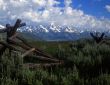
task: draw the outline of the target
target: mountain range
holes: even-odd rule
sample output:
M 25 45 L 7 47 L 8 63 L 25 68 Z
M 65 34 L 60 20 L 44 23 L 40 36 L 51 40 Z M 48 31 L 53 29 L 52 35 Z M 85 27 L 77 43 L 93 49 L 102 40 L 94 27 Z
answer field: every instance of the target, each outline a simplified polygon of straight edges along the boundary
M 29 38 L 35 40 L 39 40 L 54 41 L 64 41 L 73 40 L 77 40 L 83 38 L 90 38 L 90 31 L 84 30 L 86 31 L 81 30 L 77 30 L 79 29 L 71 26 L 62 26 L 56 25 L 53 23 L 49 24 L 51 25 L 45 25 L 45 24 L 43 25 L 39 24 L 35 26 L 36 25 L 32 26 L 30 25 L 23 27 L 19 28 L 18 31 L 18 32 L 23 33 L 21 34 L 27 38 Z M 2 25 L 0 25 L 1 30 L 2 28 L 6 28 Z

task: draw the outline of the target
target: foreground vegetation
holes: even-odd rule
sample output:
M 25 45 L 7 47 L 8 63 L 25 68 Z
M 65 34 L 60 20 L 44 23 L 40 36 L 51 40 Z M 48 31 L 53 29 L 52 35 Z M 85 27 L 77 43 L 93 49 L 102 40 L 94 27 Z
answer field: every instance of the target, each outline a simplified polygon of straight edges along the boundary
M 92 40 L 77 40 L 79 41 L 69 42 L 29 42 L 34 46 L 36 46 L 44 50 L 52 55 L 54 55 L 53 56 L 65 61 L 65 65 L 48 68 L 42 68 L 30 69 L 26 67 L 23 66 L 23 63 L 30 62 L 37 62 L 37 60 L 31 59 L 22 59 L 21 54 L 18 52 L 12 52 L 11 56 L 9 56 L 8 48 L 2 57 L 0 57 L 0 69 L 1 67 L 0 74 L 0 85 L 110 85 L 110 45 L 102 44 L 97 44 Z

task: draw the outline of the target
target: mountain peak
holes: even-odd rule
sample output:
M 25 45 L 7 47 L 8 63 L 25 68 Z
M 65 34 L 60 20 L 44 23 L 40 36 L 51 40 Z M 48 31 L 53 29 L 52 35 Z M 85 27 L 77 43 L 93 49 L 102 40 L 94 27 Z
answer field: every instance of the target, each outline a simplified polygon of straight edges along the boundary
M 59 27 L 55 25 L 56 24 L 52 22 L 50 25 L 49 29 L 53 31 L 54 32 L 60 32 L 60 28 Z
M 44 25 L 39 25 L 39 27 L 43 30 L 45 31 L 43 32 L 49 32 L 46 27 L 42 26 Z

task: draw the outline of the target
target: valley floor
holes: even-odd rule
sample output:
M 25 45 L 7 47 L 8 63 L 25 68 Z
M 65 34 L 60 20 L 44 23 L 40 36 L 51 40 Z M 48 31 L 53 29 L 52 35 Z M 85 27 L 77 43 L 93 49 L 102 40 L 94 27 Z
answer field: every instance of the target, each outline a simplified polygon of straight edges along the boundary
M 22 67 L 23 63 L 30 62 L 35 63 L 40 61 L 30 58 L 25 58 L 23 59 L 19 56 L 22 54 L 18 53 L 20 52 L 14 53 L 10 56 L 9 55 L 8 49 L 1 58 L 0 65 L 1 70 L 0 77 L 0 85 L 110 85 L 110 45 L 108 44 L 103 43 L 101 44 L 97 44 L 92 40 L 88 40 L 82 39 L 82 40 L 66 42 L 53 42 L 37 41 L 33 41 L 29 42 L 30 44 L 43 50 L 47 53 L 48 53 L 57 58 L 65 61 L 65 64 L 63 66 L 59 66 L 47 68 L 40 68 L 30 69 L 26 67 Z

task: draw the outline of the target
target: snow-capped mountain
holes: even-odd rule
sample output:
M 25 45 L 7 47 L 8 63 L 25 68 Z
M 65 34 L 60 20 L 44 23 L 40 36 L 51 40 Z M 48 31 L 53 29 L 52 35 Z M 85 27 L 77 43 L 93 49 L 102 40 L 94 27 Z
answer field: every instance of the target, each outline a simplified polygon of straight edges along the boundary
M 71 26 L 62 26 L 56 25 L 53 23 L 49 24 L 51 25 L 42 25 L 40 24 L 36 26 L 29 26 L 23 27 L 18 29 L 19 33 L 20 32 L 28 34 L 27 33 L 30 35 L 35 36 L 33 37 L 38 39 L 39 38 L 45 40 L 53 41 L 53 40 L 57 41 L 58 40 L 76 40 L 80 38 L 86 38 L 90 37 L 89 34 L 89 32 L 85 31 L 84 32 L 82 31 L 75 30 L 77 29 Z
M 76 40 L 82 38 L 88 38 L 90 37 L 89 32 L 90 31 L 85 30 L 87 31 L 79 30 L 76 28 L 72 26 L 62 26 L 56 25 L 53 23 L 52 23 L 48 25 L 43 24 L 41 25 L 42 24 L 34 25 L 30 26 L 32 25 L 28 25 L 24 27 L 19 28 L 17 31 L 23 33 L 21 34 L 25 34 L 25 37 L 31 37 L 38 40 L 38 39 L 41 40 L 56 41 L 61 40 L 59 41 L 66 40 Z M 6 27 L 2 25 L 1 26 L 0 24 L 0 29 L 2 29 Z
M 55 25 L 54 23 L 50 23 L 52 24 L 46 26 L 42 25 L 32 26 L 21 27 L 23 28 L 18 29 L 18 31 L 23 32 L 38 32 L 36 33 L 40 32 L 44 32 L 46 33 L 53 32 L 55 33 L 60 32 L 66 32 L 71 33 L 76 32 L 78 31 L 74 28 L 69 26 L 63 26 Z

